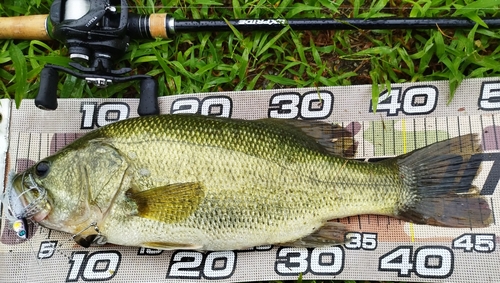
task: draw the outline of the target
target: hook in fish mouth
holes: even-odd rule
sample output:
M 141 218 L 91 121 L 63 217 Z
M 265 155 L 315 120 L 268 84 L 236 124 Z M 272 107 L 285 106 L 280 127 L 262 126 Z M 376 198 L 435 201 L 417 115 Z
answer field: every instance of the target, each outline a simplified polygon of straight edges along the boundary
M 47 216 L 51 209 L 50 200 L 45 188 L 36 183 L 31 174 L 24 172 L 21 176 L 21 174 L 16 175 L 12 173 L 10 174 L 6 194 L 7 208 L 15 219 L 22 219 L 31 218 L 37 222 L 42 220 Z

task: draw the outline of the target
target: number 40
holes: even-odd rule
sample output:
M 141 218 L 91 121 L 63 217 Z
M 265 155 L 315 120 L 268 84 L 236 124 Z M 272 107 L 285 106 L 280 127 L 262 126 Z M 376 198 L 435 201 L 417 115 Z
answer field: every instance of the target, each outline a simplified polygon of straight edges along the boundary
M 419 247 L 413 254 L 413 246 L 402 246 L 392 250 L 380 257 L 379 262 L 379 271 L 393 271 L 398 272 L 398 277 L 411 277 L 411 272 L 415 272 L 416 275 L 423 278 L 447 278 L 452 274 L 454 265 L 454 256 L 452 250 L 443 246 L 429 246 Z
M 398 116 L 400 110 L 407 115 L 424 115 L 433 112 L 437 105 L 438 95 L 438 89 L 434 86 L 427 85 L 429 86 L 418 86 L 406 88 L 403 92 L 401 87 L 392 88 L 390 92 L 386 90 L 380 94 L 376 110 L 379 112 L 386 112 L 388 116 Z M 373 112 L 373 106 L 371 101 L 369 111 L 369 112 Z

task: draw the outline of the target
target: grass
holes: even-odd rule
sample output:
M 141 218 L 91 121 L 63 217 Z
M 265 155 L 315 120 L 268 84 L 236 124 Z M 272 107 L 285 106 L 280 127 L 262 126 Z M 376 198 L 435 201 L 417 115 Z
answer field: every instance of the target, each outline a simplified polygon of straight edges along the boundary
M 465 1 L 461 0 L 379 0 L 375 1 L 355 0 L 306 0 L 300 1 L 282 0 L 241 0 L 129 1 L 133 13 L 167 12 L 177 19 L 222 19 L 287 17 L 347 17 L 370 18 L 393 16 L 398 17 L 441 17 L 454 16 L 467 17 L 478 22 L 473 30 L 427 30 L 323 31 L 293 31 L 286 27 L 278 32 L 241 33 L 237 31 L 214 33 L 192 33 L 178 34 L 167 40 L 133 41 L 126 55 L 117 63 L 117 67 L 131 66 L 134 73 L 153 75 L 159 82 L 161 95 L 170 95 L 202 92 L 347 85 L 356 84 L 373 84 L 375 100 L 380 88 L 390 87 L 389 83 L 440 80 L 449 80 L 452 93 L 464 78 L 488 77 L 500 75 L 500 65 L 498 61 L 500 54 L 499 40 L 500 34 L 495 30 L 484 28 L 480 17 L 498 17 L 500 1 L 496 0 Z M 45 63 L 68 65 L 67 49 L 56 42 L 2 40 L 0 44 L 0 83 L 1 97 L 14 98 L 18 104 L 24 98 L 35 98 L 39 83 L 39 73 Z M 98 89 L 70 76 L 61 75 L 58 87 L 60 97 L 137 97 L 138 83 L 115 84 L 105 89 Z M 43 14 L 48 13 L 51 3 L 44 0 L 5 0 L 0 5 L 0 16 Z
M 133 41 L 124 57 L 117 63 L 117 67 L 132 67 L 132 73 L 153 75 L 159 82 L 160 96 L 204 92 L 369 84 L 374 86 L 373 99 L 376 100 L 379 90 L 393 83 L 440 80 L 449 80 L 452 93 L 465 78 L 500 76 L 500 32 L 485 27 L 480 17 L 499 17 L 500 0 L 377 0 L 373 1 L 357 0 L 304 0 L 300 1 L 282 0 L 196 0 L 178 1 L 172 0 L 128 1 L 133 12 L 142 14 L 155 12 L 171 14 L 175 19 L 222 19 L 264 18 L 343 17 L 372 18 L 392 16 L 397 17 L 467 17 L 477 22 L 476 27 L 470 30 L 387 30 L 363 31 L 359 30 L 339 31 L 293 31 L 286 27 L 277 32 L 265 32 L 243 33 L 237 31 L 214 33 L 192 33 L 178 34 L 167 40 Z M 22 99 L 35 97 L 38 91 L 40 71 L 46 63 L 68 66 L 67 48 L 54 41 L 46 42 L 35 40 L 0 40 L 0 98 L 13 98 L 19 106 Z M 73 77 L 61 74 L 58 85 L 60 98 L 101 97 L 137 97 L 139 85 L 134 82 L 113 85 L 105 89 L 99 89 Z M 43 0 L 5 0 L 0 3 L 0 16 L 48 14 L 51 2 Z M 327 281 L 352 283 L 356 281 Z

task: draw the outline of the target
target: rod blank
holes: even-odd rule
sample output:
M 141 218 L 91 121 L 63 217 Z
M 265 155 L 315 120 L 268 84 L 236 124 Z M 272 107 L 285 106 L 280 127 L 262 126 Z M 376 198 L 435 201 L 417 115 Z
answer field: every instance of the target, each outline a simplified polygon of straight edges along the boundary
M 139 38 L 165 38 L 169 35 L 177 33 L 196 32 L 212 32 L 231 31 L 230 25 L 240 31 L 276 31 L 280 30 L 287 25 L 294 30 L 383 30 L 406 29 L 472 29 L 476 24 L 475 22 L 466 18 L 388 18 L 366 19 L 347 18 L 337 19 L 251 19 L 229 20 L 227 22 L 223 20 L 177 20 L 169 17 L 165 14 L 155 14 L 150 16 L 144 16 L 132 15 L 129 19 L 129 32 Z M 500 28 L 500 18 L 486 18 L 482 20 L 487 24 L 489 28 Z M 158 24 L 163 25 L 163 27 L 159 29 Z
M 257 20 L 250 19 L 244 20 L 229 20 L 228 22 L 238 30 L 243 31 L 255 31 L 259 30 L 263 31 L 280 30 L 286 25 L 295 30 L 350 30 L 357 29 L 366 30 L 389 29 L 434 29 L 438 28 L 447 29 L 469 29 L 474 27 L 476 23 L 471 20 L 463 18 L 388 18 L 366 19 L 345 18 L 343 19 L 279 19 Z M 175 20 L 173 30 L 179 33 L 184 32 L 207 31 L 228 31 L 230 29 L 226 22 L 221 20 Z M 488 18 L 483 21 L 491 28 L 500 28 L 500 19 L 492 18 Z
M 295 30 L 352 30 L 356 29 L 365 30 L 398 29 L 471 29 L 477 24 L 473 21 L 465 18 L 387 18 L 367 19 L 344 18 L 340 19 L 250 19 L 228 20 L 229 24 L 240 31 L 279 31 L 286 25 Z M 223 20 L 176 20 L 164 14 L 141 15 L 129 14 L 128 25 L 128 33 L 133 38 L 166 38 L 171 34 L 187 32 L 210 32 L 231 31 L 230 26 Z M 0 39 L 29 39 L 49 40 L 47 21 L 48 15 L 36 15 L 32 16 L 8 17 L 0 17 Z M 492 29 L 500 28 L 500 18 L 486 18 L 482 20 Z

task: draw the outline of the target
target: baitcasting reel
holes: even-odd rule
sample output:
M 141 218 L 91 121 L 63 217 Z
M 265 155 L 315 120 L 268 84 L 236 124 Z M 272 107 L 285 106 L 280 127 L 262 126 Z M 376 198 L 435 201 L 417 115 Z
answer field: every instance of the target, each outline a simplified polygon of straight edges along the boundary
M 55 110 L 57 106 L 57 98 L 58 70 L 83 79 L 99 87 L 105 87 L 112 83 L 124 82 L 134 80 L 141 80 L 140 89 L 140 99 L 138 112 L 140 116 L 159 114 L 159 109 L 157 100 L 158 90 L 158 84 L 151 76 L 143 75 L 123 76 L 131 71 L 130 67 L 117 70 L 113 69 L 114 62 L 122 56 L 128 48 L 130 39 L 127 34 L 128 14 L 127 0 L 55 0 L 52 5 L 47 23 L 50 36 L 65 44 L 69 51 L 69 56 L 73 61 L 69 64 L 73 69 L 60 66 L 46 64 L 41 73 L 39 92 L 35 100 L 36 107 L 47 110 Z
M 104 87 L 111 83 L 135 80 L 141 80 L 139 110 L 139 115 L 159 114 L 157 98 L 158 84 L 151 76 L 143 75 L 123 76 L 132 70 L 126 67 L 115 71 L 112 64 L 125 53 L 128 47 L 130 38 L 139 39 L 167 38 L 171 35 L 182 32 L 227 31 L 234 29 L 241 31 L 280 31 L 286 26 L 296 30 L 397 29 L 435 29 L 449 28 L 453 29 L 464 28 L 469 29 L 476 26 L 476 22 L 467 18 L 377 18 L 373 19 L 353 18 L 253 19 L 219 20 L 215 19 L 199 20 L 177 20 L 165 14 L 138 15 L 128 12 L 127 0 L 54 0 L 48 18 L 32 16 L 35 28 L 17 19 L 10 22 L 10 26 L 19 38 L 26 39 L 30 35 L 42 39 L 56 39 L 67 45 L 72 61 L 70 65 L 73 69 L 52 65 L 46 65 L 41 74 L 40 88 L 35 103 L 40 109 L 57 109 L 57 96 L 58 71 L 62 71 L 83 79 L 100 87 Z M 480 20 L 490 28 L 500 28 L 500 18 L 485 18 Z M 0 29 L 0 38 L 5 37 Z

